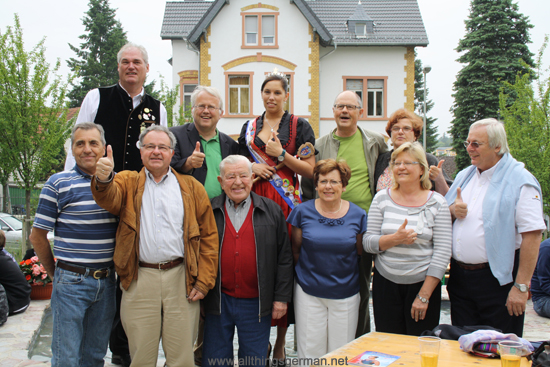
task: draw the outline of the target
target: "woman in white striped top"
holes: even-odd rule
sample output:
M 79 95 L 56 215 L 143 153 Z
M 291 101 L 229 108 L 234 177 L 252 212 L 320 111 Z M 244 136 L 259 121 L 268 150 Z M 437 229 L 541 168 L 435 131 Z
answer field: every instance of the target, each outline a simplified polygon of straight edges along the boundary
M 373 200 L 368 214 L 367 231 L 362 239 L 365 251 L 376 255 L 373 283 L 373 303 L 376 331 L 413 335 L 419 335 L 425 330 L 430 330 L 439 324 L 441 296 L 441 280 L 451 257 L 452 233 L 451 216 L 445 198 L 436 192 L 430 191 L 429 168 L 424 151 L 420 143 L 404 143 L 392 153 L 390 166 L 393 177 L 393 187 L 379 191 Z

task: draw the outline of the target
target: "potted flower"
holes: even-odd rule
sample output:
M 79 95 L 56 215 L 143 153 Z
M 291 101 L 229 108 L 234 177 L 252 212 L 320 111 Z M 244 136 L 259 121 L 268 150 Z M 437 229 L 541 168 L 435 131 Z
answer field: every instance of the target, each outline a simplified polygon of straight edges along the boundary
M 52 280 L 47 273 L 44 267 L 40 262 L 38 257 L 35 256 L 27 260 L 24 260 L 19 263 L 20 268 L 32 288 L 31 295 L 31 299 L 47 299 L 51 298 L 52 286 Z

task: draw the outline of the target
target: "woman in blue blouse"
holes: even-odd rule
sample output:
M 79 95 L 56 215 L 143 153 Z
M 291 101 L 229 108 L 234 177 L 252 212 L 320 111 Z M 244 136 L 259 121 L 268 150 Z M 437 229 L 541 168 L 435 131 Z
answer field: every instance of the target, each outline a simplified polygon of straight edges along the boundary
M 346 162 L 328 159 L 319 161 L 314 168 L 313 181 L 320 198 L 297 205 L 286 221 L 292 225 L 292 241 L 293 253 L 296 270 L 296 283 L 294 301 L 298 347 L 298 358 L 316 358 L 336 349 L 354 339 L 357 325 L 360 298 L 359 293 L 359 260 L 362 249 L 362 235 L 366 230 L 366 214 L 363 209 L 341 198 L 352 173 Z

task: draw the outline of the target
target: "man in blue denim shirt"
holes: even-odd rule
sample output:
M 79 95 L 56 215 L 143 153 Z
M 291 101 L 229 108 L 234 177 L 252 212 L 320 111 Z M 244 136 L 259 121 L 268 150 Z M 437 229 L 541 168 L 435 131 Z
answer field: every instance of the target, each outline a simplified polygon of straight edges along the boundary
M 30 239 L 37 254 L 49 275 L 53 277 L 53 289 L 51 305 L 53 316 L 52 360 L 52 367 L 103 366 L 108 344 L 111 326 L 115 312 L 115 277 L 113 265 L 113 256 L 115 244 L 115 235 L 118 224 L 116 217 L 100 207 L 94 201 L 90 187 L 91 178 L 95 173 L 96 163 L 105 153 L 104 128 L 91 122 L 75 125 L 71 135 L 72 152 L 77 164 L 70 170 L 55 174 L 47 181 L 42 190 Z M 54 244 L 56 263 L 46 233 L 55 229 Z

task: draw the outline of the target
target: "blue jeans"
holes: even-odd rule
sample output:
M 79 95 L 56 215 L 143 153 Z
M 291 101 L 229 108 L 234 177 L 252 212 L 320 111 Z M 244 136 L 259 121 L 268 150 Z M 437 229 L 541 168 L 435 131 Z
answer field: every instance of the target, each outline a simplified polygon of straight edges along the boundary
M 534 309 L 539 316 L 550 318 L 550 296 L 546 297 L 538 297 L 537 300 L 533 300 L 533 305 Z
M 52 367 L 104 367 L 104 357 L 106 353 L 112 324 L 115 312 L 115 290 L 116 283 L 114 269 L 107 279 L 94 279 L 91 274 L 79 274 L 56 267 L 52 295 L 51 304 L 53 319 L 52 358 L 51 363 Z
M 221 316 L 207 313 L 205 317 L 202 366 L 206 367 L 215 366 L 233 366 L 234 357 L 233 350 L 233 340 L 235 328 L 237 328 L 239 346 L 238 357 L 239 366 L 250 366 L 265 367 L 271 324 L 271 315 L 259 318 L 259 298 L 245 299 L 234 298 L 221 292 Z

